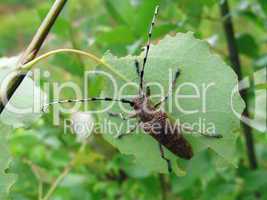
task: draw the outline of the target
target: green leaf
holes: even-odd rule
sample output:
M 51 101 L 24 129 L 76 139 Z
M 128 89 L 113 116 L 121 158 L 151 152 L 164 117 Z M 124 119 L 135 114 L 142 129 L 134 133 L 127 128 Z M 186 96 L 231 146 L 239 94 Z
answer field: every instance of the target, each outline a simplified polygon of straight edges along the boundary
M 106 0 L 106 6 L 109 11 L 109 12 L 116 21 L 122 25 L 127 26 L 128 30 L 132 32 L 136 36 L 142 36 L 147 35 L 147 30 L 151 22 L 154 12 L 156 5 L 159 5 L 160 1 L 159 0 L 147 1 L 141 1 L 135 4 L 130 1 L 131 0 L 126 0 L 122 2 L 117 0 Z M 128 35 L 123 35 L 123 37 L 117 37 L 117 38 L 122 39 Z
M 248 192 L 253 192 L 257 191 L 260 187 L 265 186 L 267 186 L 267 179 L 266 181 L 267 172 L 264 170 L 257 170 L 255 171 L 247 170 L 243 177 L 245 182 L 245 190 Z
M 187 176 L 181 177 L 173 177 L 173 192 L 177 193 L 181 193 L 182 191 L 189 190 L 194 187 L 197 181 L 199 180 L 203 183 L 207 183 L 212 178 L 216 176 L 215 173 L 215 167 L 211 160 L 211 157 L 209 152 L 208 151 L 204 151 L 200 153 L 194 156 L 194 157 L 190 163 L 187 167 L 187 170 L 191 172 L 186 175 Z
M 266 67 L 267 65 L 267 54 L 265 54 L 261 56 L 255 60 L 254 59 L 254 64 L 256 69 L 260 69 Z
M 121 26 L 114 28 L 107 32 L 105 32 L 101 34 L 97 37 L 97 42 L 99 42 L 101 44 L 106 44 L 106 43 L 110 45 L 115 44 L 129 44 L 134 42 L 134 37 L 132 34 L 132 33 L 127 26 Z
M 250 34 L 244 33 L 242 34 L 240 34 L 237 38 L 237 42 L 239 50 L 239 52 L 243 54 L 253 58 L 253 57 L 257 57 L 259 53 L 259 48 L 255 40 Z
M 267 2 L 264 0 L 258 0 L 261 6 L 263 11 L 267 14 Z
M 79 57 L 75 56 L 74 57 L 69 55 L 64 54 L 60 54 L 56 56 L 51 60 L 51 65 L 53 65 L 58 66 L 62 68 L 71 74 L 74 75 L 82 77 L 84 72 L 84 69 L 82 64 L 79 60 Z
M 133 8 L 131 5 L 130 1 L 126 0 L 122 1 L 118 0 L 105 0 L 106 7 L 111 15 L 119 22 L 123 24 L 123 23 L 128 25 L 129 26 L 133 25 L 135 13 Z
M 233 200 L 237 199 L 238 193 L 238 191 L 234 182 L 227 181 L 220 178 L 214 180 L 209 183 L 205 191 L 206 192 L 203 192 L 200 199 L 203 200 L 207 200 L 211 199 L 218 200 Z M 217 192 L 219 191 L 225 191 L 223 192 Z
M 147 32 L 154 14 L 155 8 L 158 5 L 160 5 L 160 1 L 158 0 L 154 0 L 152 1 L 141 1 L 136 10 L 135 19 L 134 23 L 132 26 L 134 27 L 133 30 L 135 34 L 139 36 L 143 36 L 147 37 Z M 158 25 L 155 29 L 155 30 L 158 29 Z
M 180 8 L 186 14 L 188 23 L 192 25 L 193 27 L 197 27 L 199 26 L 202 19 L 202 14 L 205 6 L 211 7 L 217 1 L 211 0 L 201 0 L 197 1 L 191 0 L 177 0 Z
M 230 163 L 236 166 L 235 145 L 237 134 L 233 132 L 239 128 L 239 119 L 233 114 L 230 103 L 232 90 L 237 85 L 237 77 L 231 68 L 224 63 L 218 56 L 210 52 L 207 42 L 195 39 L 191 33 L 184 34 L 178 33 L 175 37 L 167 36 L 157 45 L 153 45 L 150 52 L 145 74 L 145 79 L 147 83 L 154 82 L 161 83 L 164 87 L 166 93 L 169 83 L 169 71 L 176 72 L 178 67 L 181 71 L 181 75 L 176 85 L 178 86 L 185 82 L 194 84 L 199 88 L 212 83 L 213 85 L 206 95 L 206 112 L 185 115 L 173 105 L 170 110 L 166 109 L 172 119 L 178 119 L 183 123 L 197 124 L 200 119 L 205 120 L 205 124 L 214 123 L 217 133 L 223 135 L 223 139 L 213 139 L 204 137 L 186 136 L 192 144 L 195 154 L 205 149 L 211 149 L 226 163 Z M 136 163 L 145 168 L 157 172 L 167 172 L 167 167 L 166 163 L 160 156 L 157 142 L 148 135 L 142 134 L 136 134 L 126 137 L 121 140 L 116 139 L 111 133 L 114 129 L 110 132 L 104 132 L 104 138 L 120 150 L 124 154 L 134 155 Z M 136 70 L 134 66 L 134 61 L 135 57 L 131 56 L 120 58 L 107 54 L 103 59 L 112 66 L 117 73 L 115 78 L 119 88 L 127 81 L 133 80 L 137 82 Z M 202 99 L 184 99 L 178 99 L 181 107 L 188 110 L 202 109 Z M 244 104 L 239 94 L 233 96 L 233 106 L 238 113 L 243 112 Z M 179 175 L 183 174 L 176 162 L 178 158 L 170 152 L 166 151 L 167 157 L 172 160 L 174 171 Z M 105 112 L 101 119 L 106 119 L 111 122 L 116 123 L 120 127 L 122 122 L 118 119 L 109 117 Z M 105 92 L 107 96 L 112 96 L 117 95 L 114 91 L 110 84 L 106 84 Z M 137 88 L 132 87 L 128 87 L 122 95 L 130 95 L 137 94 Z M 195 94 L 195 91 L 190 88 L 186 87 L 181 90 L 179 94 L 190 95 Z M 116 103 L 112 108 L 112 112 L 122 112 Z M 121 130 L 117 130 L 114 132 L 126 133 L 125 123 Z M 152 87 L 151 90 L 152 94 L 160 94 L 156 88 Z M 156 102 L 160 99 L 155 97 L 152 101 Z M 144 57 L 140 55 L 139 59 Z
M 259 14 L 257 13 L 255 13 L 249 10 L 242 10 L 244 11 L 240 11 L 239 15 L 240 13 L 241 17 L 244 17 L 249 20 L 253 23 L 258 27 L 261 29 L 265 30 L 265 21 L 257 15 Z

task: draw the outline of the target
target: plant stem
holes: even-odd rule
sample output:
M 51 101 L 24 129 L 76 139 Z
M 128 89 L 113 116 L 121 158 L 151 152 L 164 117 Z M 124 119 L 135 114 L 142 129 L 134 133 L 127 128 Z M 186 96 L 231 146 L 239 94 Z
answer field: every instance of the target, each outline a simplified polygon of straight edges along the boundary
M 159 179 L 161 190 L 161 199 L 163 200 L 167 200 L 168 198 L 168 193 L 169 189 L 167 189 L 171 186 L 168 185 L 167 179 L 166 181 L 166 176 L 163 174 L 159 174 Z
M 75 159 L 73 159 L 64 169 L 62 173 L 60 174 L 52 185 L 48 192 L 42 200 L 48 200 L 52 195 L 56 189 L 57 187 L 62 181 L 69 173 L 73 167 L 75 162 Z
M 23 161 L 24 162 L 30 167 L 38 182 L 38 200 L 42 200 L 43 190 L 43 181 L 41 177 L 41 174 L 39 172 L 40 167 L 36 165 L 30 160 L 24 158 Z
M 43 192 L 43 183 L 42 182 L 38 182 L 38 200 L 42 200 Z
M 45 18 L 37 31 L 31 42 L 28 47 L 25 51 L 23 55 L 20 60 L 20 64 L 24 64 L 27 63 L 35 58 L 37 54 L 45 40 L 56 20 L 63 8 L 67 0 L 56 0 Z
M 35 58 L 42 45 L 47 37 L 47 36 L 64 6 L 67 1 L 68 0 L 56 0 L 45 18 L 36 33 L 28 47 L 25 51 L 21 58 L 20 57 L 19 65 L 23 65 L 27 63 Z M 24 79 L 26 75 L 19 75 L 14 78 L 7 89 L 7 99 L 10 100 L 10 99 Z M 0 105 L 0 114 L 1 114 L 5 107 L 5 105 L 9 102 L 1 102 Z
M 234 36 L 234 29 L 230 13 L 229 5 L 227 0 L 223 0 L 220 4 L 220 8 L 222 17 L 226 19 L 223 22 L 224 29 L 227 41 L 228 48 L 230 60 L 236 73 L 238 76 L 239 81 L 241 81 L 243 77 L 242 74 L 242 69 L 240 61 L 238 48 L 236 42 L 236 40 Z M 252 169 L 256 169 L 257 167 L 257 163 L 254 146 L 254 141 L 252 133 L 252 128 L 246 124 L 242 123 L 246 144 L 247 151 L 250 167 Z M 243 112 L 243 116 L 245 117 L 249 117 L 248 106 L 248 94 L 247 90 L 241 90 L 240 93 L 246 104 L 246 106 Z
M 106 68 L 114 74 L 126 82 L 130 81 L 124 76 L 124 75 L 113 69 L 114 68 L 103 60 L 104 59 L 99 58 L 95 55 L 81 50 L 71 49 L 56 49 L 43 54 L 40 56 L 31 61 L 24 65 L 20 65 L 19 70 L 22 72 L 31 70 L 34 65 L 42 60 L 54 55 L 61 53 L 70 53 L 78 55 L 85 56 L 99 64 L 103 65 Z
M 79 149 L 76 153 L 72 159 L 64 169 L 62 173 L 58 176 L 51 186 L 47 193 L 42 200 L 49 200 L 53 193 L 54 193 L 58 186 L 64 179 L 69 173 L 72 170 L 76 163 L 78 156 L 79 158 L 80 153 L 84 151 L 87 144 L 85 140 L 81 145 Z

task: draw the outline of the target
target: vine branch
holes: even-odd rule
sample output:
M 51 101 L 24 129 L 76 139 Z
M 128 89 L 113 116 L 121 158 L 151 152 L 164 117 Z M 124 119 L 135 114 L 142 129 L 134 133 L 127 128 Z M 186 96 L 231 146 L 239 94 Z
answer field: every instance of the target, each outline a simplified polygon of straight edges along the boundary
M 221 16 L 226 19 L 223 21 L 223 25 L 227 41 L 228 49 L 229 53 L 229 57 L 235 71 L 238 76 L 239 81 L 241 81 L 243 77 L 242 74 L 242 69 L 240 60 L 239 55 L 239 53 L 236 41 L 234 34 L 234 29 L 231 16 L 230 13 L 230 9 L 228 4 L 228 0 L 223 0 L 220 4 L 220 6 Z M 256 169 L 257 167 L 257 163 L 254 146 L 254 141 L 252 133 L 252 128 L 246 124 L 242 122 L 242 126 L 244 133 L 246 144 L 247 151 L 250 167 L 252 169 Z M 241 90 L 240 93 L 246 104 L 246 106 L 244 110 L 242 115 L 245 117 L 249 117 L 248 104 L 248 94 L 247 90 Z
M 23 65 L 29 62 L 35 58 L 50 31 L 56 20 L 63 8 L 67 1 L 68 0 L 55 0 L 55 1 L 53 5 L 37 31 L 31 42 L 20 59 L 18 65 Z M 23 75 L 19 75 L 14 78 L 7 89 L 7 93 L 6 91 L 8 101 L 12 97 L 16 90 L 25 78 L 25 74 Z M 1 102 L 0 105 L 0 114 L 1 114 L 5 107 L 5 105 L 9 102 Z

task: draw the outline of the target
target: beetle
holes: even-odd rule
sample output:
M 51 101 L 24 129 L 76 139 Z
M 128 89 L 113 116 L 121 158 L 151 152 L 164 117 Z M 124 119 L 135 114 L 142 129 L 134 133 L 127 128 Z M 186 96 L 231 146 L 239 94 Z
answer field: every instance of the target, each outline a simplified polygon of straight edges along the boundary
M 85 99 L 75 100 L 62 100 L 53 102 L 46 105 L 47 106 L 55 104 L 70 103 L 77 102 L 100 101 L 115 101 L 128 104 L 133 108 L 134 112 L 135 113 L 125 118 L 122 113 L 108 113 L 112 117 L 119 117 L 123 120 L 128 120 L 128 118 L 137 118 L 139 122 L 135 127 L 131 129 L 125 134 L 121 134 L 117 139 L 121 139 L 125 136 L 133 132 L 139 127 L 143 129 L 147 133 L 153 137 L 158 143 L 161 157 L 167 162 L 168 171 L 172 173 L 172 168 L 171 161 L 165 157 L 163 146 L 177 156 L 183 159 L 190 160 L 193 156 L 193 150 L 191 144 L 187 141 L 182 132 L 179 126 L 171 122 L 166 112 L 163 111 L 157 108 L 171 96 L 168 94 L 160 101 L 154 105 L 150 98 L 150 87 L 145 87 L 144 80 L 144 76 L 145 68 L 147 61 L 149 53 L 152 35 L 153 28 L 155 24 L 157 15 L 158 15 L 159 6 L 156 6 L 153 18 L 149 29 L 148 36 L 148 40 L 145 49 L 145 54 L 141 68 L 137 59 L 135 62 L 136 71 L 139 78 L 139 92 L 138 96 L 132 99 L 103 97 L 94 97 Z M 173 79 L 171 87 L 173 91 L 178 78 L 181 73 L 178 67 Z M 199 133 L 202 135 L 208 137 L 219 138 L 223 136 L 219 134 L 207 135 L 203 133 Z

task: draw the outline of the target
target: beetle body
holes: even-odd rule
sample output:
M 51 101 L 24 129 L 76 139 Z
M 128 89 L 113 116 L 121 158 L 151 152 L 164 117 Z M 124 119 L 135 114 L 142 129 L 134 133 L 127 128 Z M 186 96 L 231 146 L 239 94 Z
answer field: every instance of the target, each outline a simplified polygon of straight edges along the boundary
M 166 113 L 155 108 L 152 103 L 147 97 L 138 97 L 133 100 L 133 107 L 136 113 L 136 117 L 140 120 L 141 124 L 140 126 L 144 131 L 150 135 L 169 150 L 173 153 L 181 158 L 186 159 L 191 159 L 193 156 L 193 152 L 192 148 L 190 144 L 184 137 L 180 131 L 179 127 L 171 122 Z

